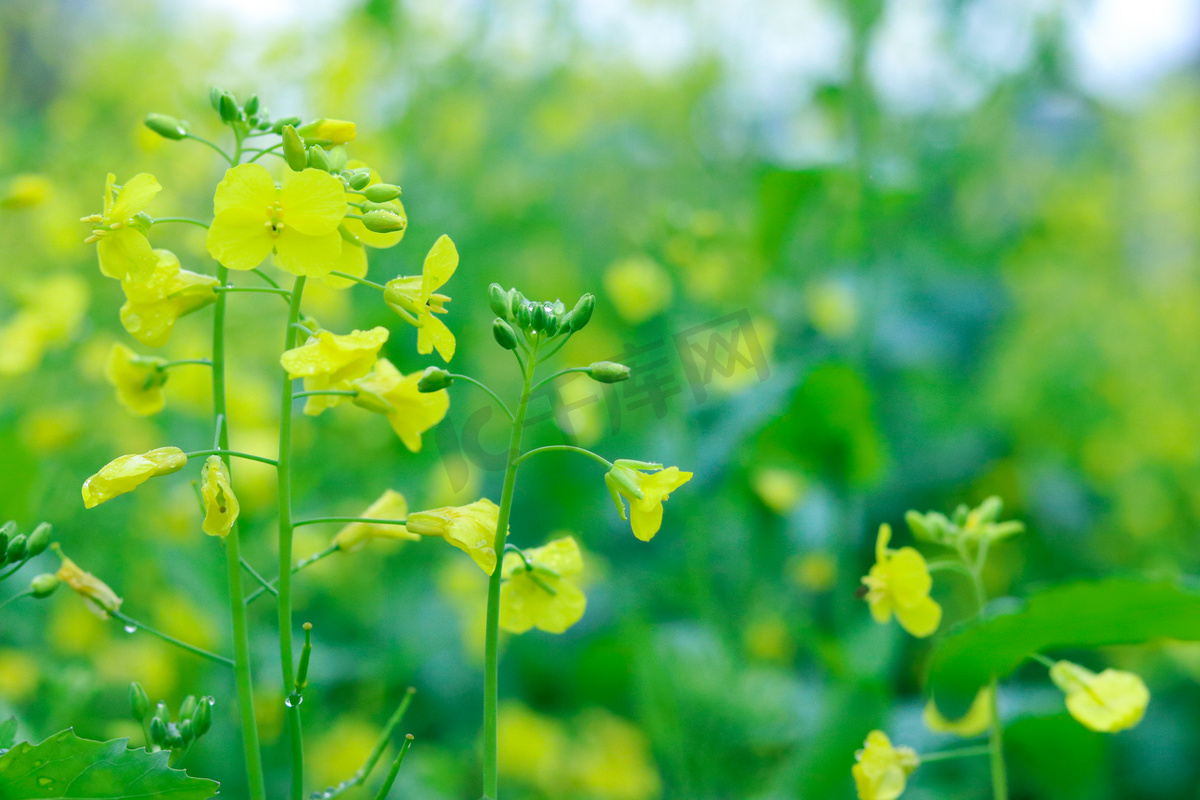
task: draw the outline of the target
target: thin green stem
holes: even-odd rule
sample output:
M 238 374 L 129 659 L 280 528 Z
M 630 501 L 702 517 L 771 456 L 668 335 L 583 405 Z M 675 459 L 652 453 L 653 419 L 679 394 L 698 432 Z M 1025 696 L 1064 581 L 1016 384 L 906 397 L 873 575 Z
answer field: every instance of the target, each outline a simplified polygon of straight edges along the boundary
M 993 795 L 993 800 L 1008 800 L 1007 776 L 1003 748 L 1003 725 L 999 714 L 998 699 L 998 681 L 994 677 L 989 684 L 991 698 L 990 702 L 991 722 L 989 729 L 989 749 Z M 974 560 L 968 558 L 964 548 L 960 547 L 960 552 L 971 576 L 974 591 L 978 606 L 978 616 L 982 621 L 988 600 L 982 576 L 982 571 L 986 561 L 986 544 L 981 544 L 980 551 Z
M 535 392 L 544 385 L 561 376 L 572 373 L 587 372 L 589 367 L 574 367 L 561 370 L 541 380 L 532 387 L 532 391 Z
M 326 517 L 301 520 L 293 522 L 293 528 L 309 525 L 332 522 L 338 522 L 349 523 L 353 522 L 373 524 L 394 525 L 405 525 L 407 520 L 389 519 L 371 518 L 344 516 L 335 516 L 333 517 Z
M 291 590 L 293 533 L 291 499 L 291 430 L 294 393 L 293 379 L 285 371 L 282 383 L 279 435 L 278 485 L 279 543 L 279 580 L 278 611 L 281 665 L 284 693 L 290 692 L 295 678 L 293 655 L 292 602 Z M 303 751 L 302 730 L 298 704 L 292 703 L 287 708 L 292 750 L 292 778 L 291 795 L 294 800 L 303 800 Z M 297 331 L 294 326 L 299 320 L 305 277 L 300 275 L 295 282 L 289 307 L 284 350 L 291 350 L 297 346 Z
M 271 286 L 277 289 L 283 288 L 272 278 L 260 268 L 255 268 L 250 271 L 257 275 Z
M 392 787 L 400 769 L 404 759 L 413 742 L 414 738 L 412 734 L 407 734 L 405 740 L 400 749 L 400 750 L 379 790 L 375 796 L 375 800 L 385 800 Z
M 1039 653 L 1031 653 L 1026 657 L 1040 663 L 1048 668 L 1052 668 L 1056 665 L 1055 661 Z
M 462 374 L 454 373 L 450 373 L 450 377 L 456 379 L 461 379 L 478 387 L 490 396 L 500 407 L 512 422 L 514 418 L 513 413 L 498 395 L 498 394 L 480 381 L 472 377 Z
M 129 626 L 142 630 L 178 647 L 208 660 L 227 666 L 234 667 L 235 663 L 232 659 L 213 653 L 185 642 L 151 627 L 137 620 L 118 610 L 113 610 L 109 612 L 111 616 L 124 622 Z
M 340 550 L 336 545 L 331 545 L 313 555 L 312 555 L 293 566 L 291 572 L 294 574 L 332 554 Z M 246 597 L 245 604 L 248 604 L 269 590 L 273 594 L 278 595 L 276 588 L 278 580 L 268 581 L 268 586 L 257 590 Z M 294 524 L 293 528 L 298 525 Z
M 277 595 L 277 591 L 273 585 L 266 579 L 244 558 L 240 559 L 243 569 L 247 572 L 266 590 Z
M 287 290 L 279 288 L 230 286 L 217 286 L 214 291 L 220 293 L 260 293 L 281 295 L 290 298 L 291 292 Z
M 201 358 L 197 359 L 183 359 L 168 361 L 160 365 L 160 369 L 167 369 L 178 366 L 187 365 L 200 365 L 212 367 L 213 363 L 210 359 Z
M 244 592 L 242 581 L 240 547 L 240 526 L 235 523 L 225 538 L 227 568 L 237 702 L 250 800 L 266 800 L 266 793 L 254 700 L 247 617 L 242 597 Z M 228 450 L 228 434 L 225 377 L 225 324 L 226 302 L 224 295 L 218 295 L 214 307 L 214 323 L 212 365 L 215 450 Z M 217 273 L 218 281 L 223 284 L 228 278 L 228 270 L 223 266 L 218 266 Z M 230 468 L 228 456 L 223 456 L 226 466 Z
M 237 160 L 224 151 L 220 146 L 204 138 L 188 133 L 185 138 L 193 140 L 203 144 L 214 150 L 218 153 L 228 162 L 231 167 L 237 165 Z M 240 142 L 238 149 L 240 154 Z
M 369 280 L 365 278 L 358 277 L 344 272 L 334 270 L 328 274 L 345 279 L 371 287 L 384 292 L 386 286 Z
M 385 750 L 395 729 L 403 718 L 415 693 L 415 688 L 409 687 L 399 705 L 386 724 L 372 751 L 362 766 L 348 779 L 322 793 L 322 799 L 331 800 L 352 788 L 362 785 L 367 779 Z
M 538 364 L 545 362 L 565 346 L 566 343 L 570 338 L 572 334 L 568 333 L 550 350 L 543 355 L 537 361 Z
M 599 455 L 585 448 L 571 445 L 549 445 L 536 448 L 520 455 L 516 460 L 515 464 L 519 464 L 535 454 L 547 452 L 558 451 L 575 452 L 586 456 L 611 469 L 614 467 L 613 463 Z
M 12 568 L 7 571 L 0 574 L 0 580 L 6 579 L 20 570 L 29 561 L 29 557 L 27 555 L 24 559 L 14 564 Z
M 33 589 L 27 589 L 9 598 L 0 604 L 0 611 L 13 602 L 19 599 L 33 594 Z
M 498 558 L 489 580 L 485 638 L 485 652 L 483 790 L 484 796 L 493 800 L 498 799 L 498 665 L 499 603 L 502 578 L 502 558 Z M 536 345 L 528 370 L 524 371 L 522 392 L 512 424 L 508 454 L 494 541 L 494 551 L 503 555 L 505 549 L 520 450 L 522 432 L 530 397 L 534 372 L 532 366 L 536 361 Z
M 282 156 L 283 155 L 275 151 L 283 147 L 283 142 L 278 143 L 278 144 L 256 151 L 256 155 L 250 158 L 247 163 L 252 163 L 262 156 L 271 153 Z
M 191 218 L 183 217 L 160 217 L 152 219 L 151 224 L 168 223 L 182 223 L 195 225 L 207 229 L 210 227 L 208 223 Z
M 266 457 L 220 448 L 189 452 L 185 454 L 188 459 L 205 456 L 216 455 L 220 455 L 224 458 L 233 457 L 269 464 L 274 466 L 278 466 L 278 462 L 274 459 Z
M 990 754 L 991 750 L 989 746 L 985 745 L 981 745 L 948 751 L 942 751 L 926 754 L 921 754 L 919 757 L 921 763 L 985 755 Z
M 358 392 L 354 390 L 308 390 L 294 393 L 293 397 L 298 398 L 314 396 L 348 396 L 353 397 L 358 395 Z

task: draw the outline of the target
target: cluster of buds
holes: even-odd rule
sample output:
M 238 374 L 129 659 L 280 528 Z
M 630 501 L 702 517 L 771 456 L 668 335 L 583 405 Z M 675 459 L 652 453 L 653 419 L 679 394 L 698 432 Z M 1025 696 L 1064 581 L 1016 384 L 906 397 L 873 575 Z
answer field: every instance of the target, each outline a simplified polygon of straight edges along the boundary
M 159 701 L 151 713 L 150 700 L 144 688 L 136 681 L 130 684 L 129 696 L 132 716 L 143 728 L 146 738 L 147 751 L 152 752 L 165 749 L 170 751 L 169 764 L 174 767 L 183 760 L 192 745 L 210 729 L 212 724 L 212 707 L 215 701 L 212 696 L 204 696 L 198 699 L 192 695 L 188 695 L 181 704 L 176 717 L 173 721 L 165 701 Z
M 15 522 L 10 520 L 0 527 L 0 565 L 23 564 L 46 550 L 50 543 L 52 532 L 52 526 L 46 522 L 41 523 L 28 534 L 19 533 Z
M 1004 504 L 999 497 L 991 496 L 974 509 L 961 504 L 950 517 L 934 511 L 923 514 L 916 511 L 907 511 L 906 522 L 914 537 L 919 540 L 951 547 L 989 543 L 1016 535 L 1024 530 L 1024 523 L 1014 520 L 998 522 Z
M 544 342 L 556 337 L 568 337 L 583 329 L 591 318 L 595 305 L 595 296 L 589 293 L 582 296 L 569 313 L 561 300 L 549 301 L 535 301 L 527 299 L 518 289 L 503 290 L 497 283 L 489 285 L 489 303 L 496 317 L 493 323 L 493 334 L 499 344 L 506 349 L 512 350 L 518 346 L 517 330 L 524 337 L 527 343 L 535 339 Z

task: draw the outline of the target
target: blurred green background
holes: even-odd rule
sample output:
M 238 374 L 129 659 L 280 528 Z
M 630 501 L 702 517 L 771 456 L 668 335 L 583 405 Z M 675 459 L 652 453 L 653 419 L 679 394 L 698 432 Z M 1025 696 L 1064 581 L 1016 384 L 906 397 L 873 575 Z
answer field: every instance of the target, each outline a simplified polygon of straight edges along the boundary
M 189 470 L 85 513 L 79 484 L 112 457 L 168 444 L 200 450 L 212 437 L 206 372 L 173 370 L 162 415 L 129 417 L 102 376 L 114 340 L 148 353 L 119 327 L 120 287 L 100 276 L 80 218 L 100 209 L 105 174 L 154 173 L 165 188 L 151 211 L 208 218 L 221 164 L 201 145 L 163 141 L 139 124 L 151 110 L 189 119 L 200 135 L 223 134 L 207 102 L 210 84 L 261 97 L 274 114 L 351 118 L 360 132 L 350 151 L 402 186 L 411 226 L 398 248 L 371 252 L 371 279 L 415 273 L 437 235 L 449 233 L 461 253 L 448 322 L 460 341 L 454 366 L 512 395 L 520 378 L 492 343 L 485 287 L 493 280 L 536 298 L 599 296 L 594 322 L 562 352 L 563 366 L 624 357 L 644 378 L 613 388 L 569 380 L 535 404 L 530 444 L 576 441 L 610 456 L 665 461 L 696 473 L 671 499 L 660 535 L 643 545 L 616 516 L 598 471 L 587 460 L 549 455 L 522 468 L 511 530 L 522 546 L 572 532 L 586 549 L 588 612 L 567 634 L 509 637 L 502 660 L 502 774 L 510 798 L 853 798 L 852 753 L 873 726 L 922 751 L 949 745 L 920 724 L 925 643 L 873 622 L 853 591 L 872 561 L 875 526 L 912 508 L 945 510 L 998 493 L 1030 528 L 990 563 L 989 590 L 999 596 L 1068 577 L 1195 574 L 1200 559 L 1200 72 L 1196 71 L 1200 16 L 1192 4 L 1034 0 L 757 0 L 745 2 L 377 0 L 331 3 L 8 1 L 0 5 L 0 227 L 0 518 L 52 522 L 68 555 L 118 590 L 129 614 L 212 650 L 229 651 L 224 556 L 201 531 Z M 458 552 L 429 541 L 332 556 L 297 579 L 296 620 L 315 623 L 312 676 L 304 707 L 310 790 L 350 776 L 408 684 L 420 692 L 402 729 L 418 736 L 395 796 L 477 798 L 484 576 Z M 215 730 L 192 752 L 187 768 L 244 797 L 231 674 L 97 617 L 65 590 L 45 602 L 21 601 L 0 615 L 0 717 L 15 712 L 32 740 L 69 726 L 94 739 L 139 734 L 126 709 L 130 679 L 175 706 L 186 693 L 217 695 Z M 1113 737 L 1071 723 L 1043 671 L 1020 672 L 1002 691 L 1015 798 L 1200 798 L 1200 648 L 1162 644 L 1087 656 L 1140 671 L 1154 696 L 1142 726 Z M 413 509 L 499 496 L 502 430 L 479 394 L 456 385 L 448 418 L 412 457 L 378 417 L 347 407 L 295 425 L 298 516 L 358 513 L 388 487 L 405 493 Z M 268 295 L 230 296 L 232 447 L 273 456 L 285 307 Z M 252 606 L 256 682 L 269 781 L 279 795 L 288 775 L 272 603 Z M 306 310 L 334 331 L 382 324 L 394 331 L 384 353 L 406 373 L 434 362 L 415 355 L 413 331 L 362 288 L 310 293 Z M 262 465 L 237 463 L 246 556 L 274 576 L 274 474 Z M 923 766 L 906 797 L 984 797 L 987 767 L 970 761 Z M 193 271 L 213 272 L 200 231 L 177 225 L 154 234 Z M 181 320 L 163 356 L 205 357 L 211 310 Z M 941 577 L 934 588 L 951 624 L 969 613 L 963 584 Z M 297 531 L 297 556 L 320 550 L 335 530 L 319 525 Z

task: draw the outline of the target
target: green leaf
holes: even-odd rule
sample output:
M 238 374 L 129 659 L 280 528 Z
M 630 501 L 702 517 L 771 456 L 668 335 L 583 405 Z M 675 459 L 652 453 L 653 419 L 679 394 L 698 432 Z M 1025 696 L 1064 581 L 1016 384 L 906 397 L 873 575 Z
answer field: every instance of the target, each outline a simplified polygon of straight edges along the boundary
M 1161 639 L 1200 641 L 1200 592 L 1196 588 L 1129 578 L 1115 578 L 1091 582 L 1078 582 L 1050 588 L 1034 594 L 1017 610 L 960 627 L 937 643 L 930 662 L 929 687 L 945 713 L 953 713 L 955 705 L 964 704 L 993 677 L 1002 678 L 1016 669 L 1030 654 L 1062 648 L 1081 648 L 1140 643 Z
M 40 744 L 21 743 L 0 758 L 0 800 L 133 800 L 204 800 L 217 793 L 218 785 L 215 781 L 190 777 L 184 771 L 169 768 L 167 751 L 149 754 L 143 749 L 127 750 L 127 738 L 102 742 L 80 739 L 69 729 L 51 736 Z
M 12 748 L 15 742 L 18 725 L 16 717 L 11 717 L 0 724 L 0 750 L 8 749 Z

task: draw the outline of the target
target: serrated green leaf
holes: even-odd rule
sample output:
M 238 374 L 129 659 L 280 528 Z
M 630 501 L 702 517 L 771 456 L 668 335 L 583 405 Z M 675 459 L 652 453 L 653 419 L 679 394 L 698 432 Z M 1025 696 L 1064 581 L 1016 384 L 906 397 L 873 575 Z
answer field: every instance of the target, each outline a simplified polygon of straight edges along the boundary
M 80 739 L 69 729 L 51 736 L 39 744 L 21 743 L 0 758 L 0 800 L 170 800 L 205 800 L 217 792 L 219 785 L 214 781 L 191 777 L 183 771 L 167 767 L 168 753 L 164 750 L 149 755 L 144 749 L 127 750 L 127 738 L 102 742 Z
M 1153 582 L 1123 577 L 1091 582 L 1078 582 L 1047 589 L 1030 596 L 1019 609 L 959 628 L 936 644 L 930 663 L 929 688 L 947 714 L 964 705 L 993 677 L 1002 678 L 1014 670 L 1031 654 L 1061 648 L 1080 648 L 1142 643 L 1162 639 L 1200 641 L 1200 590 L 1168 582 Z
M 12 748 L 15 742 L 18 725 L 16 717 L 11 717 L 0 723 L 0 750 Z

